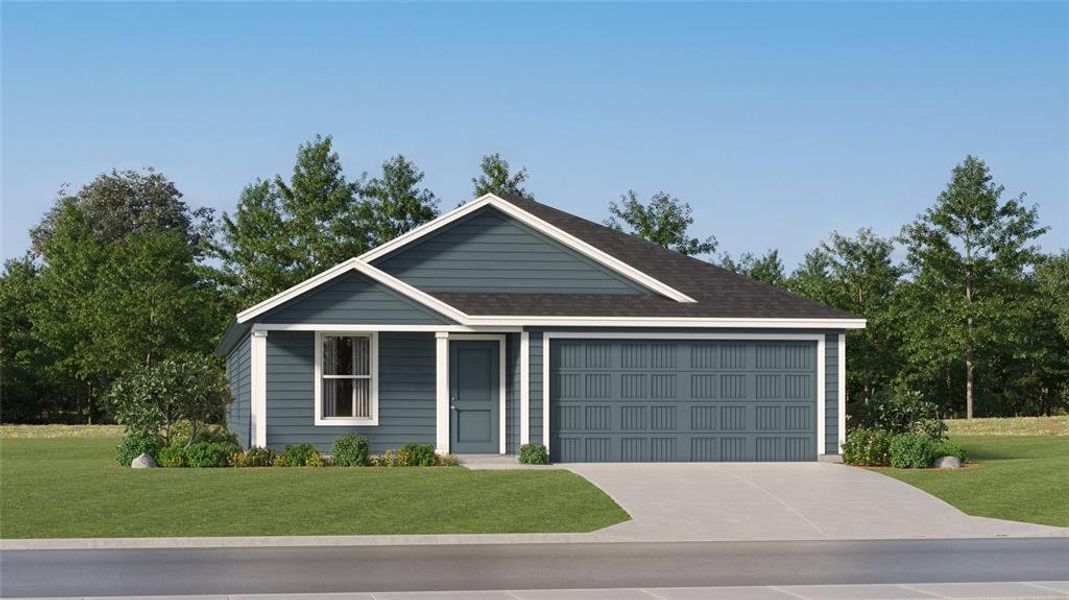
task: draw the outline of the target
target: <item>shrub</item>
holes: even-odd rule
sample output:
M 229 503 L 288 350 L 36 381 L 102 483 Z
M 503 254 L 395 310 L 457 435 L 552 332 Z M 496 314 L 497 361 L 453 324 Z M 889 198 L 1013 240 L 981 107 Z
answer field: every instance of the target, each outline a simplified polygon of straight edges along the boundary
M 326 467 L 331 465 L 330 461 L 319 452 L 316 451 L 308 456 L 305 466 L 310 467 Z
M 399 461 L 405 466 L 437 466 L 439 462 L 434 446 L 429 444 L 406 443 L 397 452 Z
M 123 466 L 129 467 L 134 459 L 141 454 L 144 453 L 156 458 L 158 453 L 162 446 L 162 442 L 157 434 L 135 431 L 130 431 L 123 438 L 117 448 L 117 454 L 116 459 L 119 464 Z
M 332 464 L 340 466 L 367 466 L 371 465 L 370 454 L 370 446 L 368 438 L 349 433 L 340 436 L 334 440 L 331 452 Z
M 520 447 L 519 460 L 520 464 L 528 464 L 541 465 L 548 464 L 549 460 L 548 453 L 544 445 L 533 443 L 525 444 Z
M 185 419 L 176 422 L 171 428 L 171 445 L 179 445 L 188 446 L 192 443 L 200 442 L 231 443 L 235 445 L 240 445 L 236 435 L 220 425 L 198 425 L 195 439 L 189 439 L 193 434 L 193 422 Z
M 215 468 L 228 466 L 231 456 L 240 451 L 238 447 L 228 443 L 206 442 L 197 442 L 186 448 L 186 459 L 189 466 L 196 468 Z
M 461 465 L 459 459 L 456 455 L 450 454 L 446 454 L 442 455 L 440 453 L 437 457 L 437 461 L 438 466 L 449 467 L 453 467 Z
M 272 465 L 276 455 L 272 449 L 252 446 L 244 453 L 243 461 L 236 466 L 251 467 L 268 467 Z
M 843 446 L 843 459 L 845 463 L 855 465 L 878 466 L 888 466 L 890 459 L 890 446 L 893 435 L 886 431 L 877 429 L 857 428 L 849 434 Z
M 956 457 L 964 464 L 967 460 L 967 454 L 964 448 L 958 444 L 948 440 L 941 440 L 933 443 L 932 448 L 932 460 L 945 456 L 952 456 Z
M 919 392 L 909 390 L 900 385 L 890 390 L 882 390 L 867 402 L 859 402 L 851 407 L 851 425 L 861 428 L 872 429 L 880 429 L 894 434 L 914 432 L 922 433 L 933 439 L 941 439 L 945 437 L 946 425 L 939 417 L 937 404 L 924 399 Z
M 179 445 L 172 445 L 160 448 L 157 457 L 158 466 L 174 468 L 188 466 L 185 450 L 185 448 Z
M 299 467 L 308 466 L 309 459 L 314 455 L 320 454 L 314 445 L 309 443 L 291 446 L 286 444 L 282 456 L 285 466 L 294 467 Z
M 890 463 L 893 468 L 927 468 L 933 460 L 933 443 L 930 437 L 918 433 L 904 433 L 894 436 L 890 446 Z
M 286 462 L 283 456 L 279 455 L 274 455 L 271 460 L 270 466 L 275 467 L 285 467 L 290 466 Z

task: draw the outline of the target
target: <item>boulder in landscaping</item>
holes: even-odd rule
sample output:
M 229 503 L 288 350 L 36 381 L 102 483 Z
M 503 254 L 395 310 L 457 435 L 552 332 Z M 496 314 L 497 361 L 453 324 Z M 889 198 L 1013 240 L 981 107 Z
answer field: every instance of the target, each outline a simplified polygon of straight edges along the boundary
M 139 469 L 144 468 L 157 468 L 158 466 L 154 458 L 150 455 L 146 453 L 140 453 L 131 463 L 131 468 Z
M 944 456 L 936 458 L 933 462 L 932 467 L 940 469 L 958 469 L 962 467 L 961 461 L 956 456 Z

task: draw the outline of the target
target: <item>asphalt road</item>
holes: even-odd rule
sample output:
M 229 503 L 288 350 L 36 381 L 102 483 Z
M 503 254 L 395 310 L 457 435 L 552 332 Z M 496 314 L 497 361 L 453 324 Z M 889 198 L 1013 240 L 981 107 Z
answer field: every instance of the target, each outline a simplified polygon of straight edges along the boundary
M 36 551 L 5 551 L 0 554 L 0 596 L 139 595 L 380 591 L 654 587 L 815 584 L 967 582 L 1069 580 L 1069 538 L 1036 539 L 674 543 L 557 544 L 284 548 Z

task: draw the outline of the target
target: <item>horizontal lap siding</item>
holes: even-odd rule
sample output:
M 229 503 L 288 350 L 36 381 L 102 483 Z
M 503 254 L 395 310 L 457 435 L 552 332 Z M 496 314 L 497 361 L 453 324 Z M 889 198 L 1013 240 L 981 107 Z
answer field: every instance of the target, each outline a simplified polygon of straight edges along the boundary
M 511 454 L 518 453 L 520 435 L 520 388 L 519 384 L 520 378 L 520 335 L 516 333 L 508 333 L 506 337 L 506 453 Z
M 838 432 L 838 334 L 827 334 L 825 338 L 825 450 L 827 454 L 839 454 Z
M 379 335 L 379 425 L 358 427 L 314 426 L 314 332 L 273 332 L 267 338 L 267 442 L 272 448 L 281 449 L 285 444 L 314 443 L 321 451 L 329 452 L 334 439 L 339 435 L 352 432 L 368 437 L 376 454 L 408 442 L 435 444 L 435 339 L 432 333 L 396 333 L 384 332 Z
M 422 290 L 448 292 L 567 293 L 636 294 L 646 292 L 641 286 L 613 272 L 521 223 L 493 209 L 486 209 L 423 239 L 375 263 L 376 267 Z
M 242 447 L 246 448 L 250 445 L 251 401 L 251 378 L 250 360 L 251 338 L 247 337 L 232 348 L 226 359 L 226 372 L 229 386 L 233 399 L 227 413 L 227 425 L 229 430 L 236 434 Z
M 432 311 L 370 279 L 363 275 L 353 272 L 342 276 L 288 303 L 260 320 L 264 323 L 339 324 L 451 324 L 451 320 Z
M 529 378 L 529 430 L 531 442 L 542 444 L 543 438 L 543 333 L 532 330 L 529 334 L 529 359 L 530 363 Z

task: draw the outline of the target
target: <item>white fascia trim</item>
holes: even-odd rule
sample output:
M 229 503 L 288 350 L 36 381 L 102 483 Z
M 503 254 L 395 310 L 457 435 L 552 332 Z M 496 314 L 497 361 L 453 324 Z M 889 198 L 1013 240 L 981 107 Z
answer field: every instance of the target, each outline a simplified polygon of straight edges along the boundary
M 449 336 L 448 340 L 461 341 L 499 341 L 499 454 L 506 455 L 506 429 L 507 425 L 506 414 L 506 354 L 507 348 L 505 334 L 457 334 Z
M 402 281 L 364 262 L 358 258 L 351 258 L 272 297 L 239 313 L 236 318 L 240 324 L 248 321 L 350 271 L 356 271 L 385 286 L 445 316 L 462 323 L 468 318 L 465 313 Z
M 530 333 L 524 330 L 520 335 L 520 444 L 524 445 L 530 443 Z
M 378 405 L 379 399 L 378 388 L 379 384 L 378 335 L 376 331 L 332 331 L 320 330 L 315 332 L 314 367 L 315 376 L 314 395 L 314 426 L 378 426 Z M 337 335 L 342 336 L 361 334 L 369 337 L 369 346 L 370 354 L 369 358 L 370 386 L 369 392 L 370 414 L 369 418 L 353 417 L 323 417 L 322 409 L 323 363 L 322 359 L 323 349 L 323 337 L 329 335 Z
M 863 329 L 866 325 L 865 319 L 806 319 L 774 318 L 762 319 L 646 317 L 601 317 L 579 316 L 486 316 L 468 316 L 465 323 L 470 326 L 552 327 L 571 326 L 598 327 L 707 327 L 730 328 L 778 328 L 801 329 Z
M 250 417 L 252 429 L 252 439 L 249 445 L 261 447 L 267 447 L 267 433 L 266 380 L 267 371 L 266 364 L 266 353 L 267 331 L 252 331 L 250 345 Z
M 448 454 L 450 450 L 450 421 L 449 398 L 449 332 L 443 331 L 436 334 L 436 451 L 440 454 Z
M 487 206 L 491 206 L 606 267 L 651 290 L 679 302 L 696 302 L 694 299 L 586 242 L 492 194 L 487 194 L 375 248 L 359 257 L 363 261 L 370 262 L 389 253 L 398 248 Z
M 837 388 L 838 392 L 838 425 L 837 429 L 838 433 L 838 446 L 840 455 L 846 439 L 846 404 L 847 400 L 846 377 L 846 334 L 839 334 L 838 339 L 838 384 Z
M 303 323 L 267 324 L 259 323 L 252 326 L 253 330 L 266 331 L 317 331 L 360 332 L 374 331 L 381 332 L 433 332 L 476 333 L 502 333 L 519 332 L 523 329 L 519 326 L 503 327 L 469 327 L 461 325 L 414 325 L 392 324 L 331 324 Z

